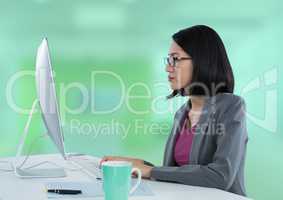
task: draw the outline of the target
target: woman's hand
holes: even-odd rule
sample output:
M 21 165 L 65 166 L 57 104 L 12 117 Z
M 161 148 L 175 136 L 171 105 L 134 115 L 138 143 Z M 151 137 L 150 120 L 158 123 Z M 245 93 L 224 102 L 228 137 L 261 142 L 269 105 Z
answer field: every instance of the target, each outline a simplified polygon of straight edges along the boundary
M 146 165 L 142 163 L 142 164 L 139 163 L 133 166 L 134 167 L 140 169 L 142 174 L 142 178 L 148 178 L 146 179 L 150 178 L 152 169 L 154 167 Z
M 140 159 L 126 157 L 116 156 L 104 156 L 100 162 L 100 166 L 103 162 L 108 161 L 124 161 L 131 162 L 133 166 L 140 165 L 140 164 L 144 164 L 144 161 Z
M 145 178 L 150 178 L 150 174 L 153 167 L 146 165 L 145 165 L 143 160 L 134 158 L 127 157 L 115 156 L 104 156 L 100 162 L 100 166 L 103 162 L 110 161 L 124 161 L 131 162 L 133 166 L 134 167 L 140 169 L 142 173 L 142 177 Z

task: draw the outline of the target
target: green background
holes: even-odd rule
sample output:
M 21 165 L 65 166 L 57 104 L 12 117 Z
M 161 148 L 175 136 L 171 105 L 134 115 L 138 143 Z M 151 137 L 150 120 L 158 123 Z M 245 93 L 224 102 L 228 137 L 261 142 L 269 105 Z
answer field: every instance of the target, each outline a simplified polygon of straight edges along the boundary
M 236 94 L 243 96 L 247 103 L 249 140 L 246 167 L 246 183 L 249 197 L 260 200 L 273 199 L 283 199 L 282 185 L 283 177 L 283 164 L 282 103 L 282 64 L 283 26 L 282 1 L 277 0 L 263 1 L 202 1 L 133 0 L 101 1 L 66 0 L 62 1 L 48 0 L 38 0 L 28 1 L 0 1 L 0 119 L 1 123 L 0 134 L 0 156 L 13 156 L 28 116 L 15 111 L 7 97 L 7 85 L 13 76 L 24 71 L 34 70 L 36 51 L 43 37 L 48 37 L 55 76 L 56 88 L 63 119 L 67 152 L 80 152 L 100 156 L 107 155 L 117 155 L 132 156 L 145 159 L 159 165 L 162 161 L 164 146 L 172 124 L 174 112 L 185 99 L 179 98 L 167 102 L 164 97 L 170 92 L 162 60 L 167 53 L 172 34 L 182 28 L 198 24 L 205 24 L 214 28 L 223 39 L 234 71 L 236 83 Z M 16 81 L 12 88 L 13 103 L 22 108 L 29 109 L 36 96 L 33 76 L 24 76 Z M 29 148 L 29 144 L 45 132 L 39 113 L 35 113 L 25 150 Z M 82 87 L 89 96 L 88 103 L 83 112 L 75 114 L 66 111 L 66 106 L 72 109 L 77 108 L 85 99 L 77 88 L 71 88 L 66 95 L 62 95 L 62 90 L 75 85 Z M 32 153 L 52 153 L 57 151 L 46 137 L 37 141 L 33 147 Z M 91 73 L 99 70 L 114 73 L 122 79 L 126 92 L 131 96 L 138 95 L 149 96 L 149 98 L 130 98 L 124 95 L 120 82 L 114 77 L 98 74 L 93 85 Z M 90 126 L 96 127 L 109 126 L 113 119 L 126 127 L 130 127 L 127 137 L 123 138 L 123 132 L 120 128 L 114 133 L 106 129 L 91 129 Z M 116 106 L 119 102 L 123 104 L 112 114 L 103 114 L 91 111 L 106 111 Z M 72 129 L 72 122 L 81 123 L 80 129 Z M 137 119 L 144 128 L 135 130 Z M 131 109 L 148 112 L 142 114 L 134 114 Z

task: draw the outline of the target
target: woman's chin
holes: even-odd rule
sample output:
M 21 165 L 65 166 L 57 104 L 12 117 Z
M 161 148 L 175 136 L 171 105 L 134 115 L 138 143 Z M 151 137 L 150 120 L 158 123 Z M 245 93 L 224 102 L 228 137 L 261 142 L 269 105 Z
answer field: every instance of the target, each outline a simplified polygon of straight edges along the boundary
M 171 82 L 170 81 L 170 86 L 172 90 L 176 90 L 181 89 L 177 86 L 175 85 L 177 84 L 175 84 Z

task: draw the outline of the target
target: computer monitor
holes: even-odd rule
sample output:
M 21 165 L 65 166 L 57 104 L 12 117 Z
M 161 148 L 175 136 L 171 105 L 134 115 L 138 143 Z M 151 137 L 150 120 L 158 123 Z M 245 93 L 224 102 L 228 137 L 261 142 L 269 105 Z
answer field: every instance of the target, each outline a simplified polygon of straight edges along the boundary
M 35 75 L 37 92 L 38 99 L 34 101 L 22 136 L 18 146 L 16 158 L 14 165 L 15 174 L 20 177 L 24 178 L 47 177 L 65 177 L 66 175 L 64 168 L 57 167 L 53 168 L 33 169 L 32 167 L 24 168 L 23 166 L 26 160 L 18 166 L 17 162 L 22 152 L 25 141 L 28 134 L 31 121 L 36 106 L 39 104 L 40 109 L 45 126 L 47 130 L 47 133 L 58 150 L 65 160 L 67 160 L 64 145 L 64 141 L 62 129 L 60 121 L 59 110 L 57 100 L 53 73 L 51 63 L 49 52 L 48 43 L 46 38 L 44 38 L 39 47 L 37 52 L 36 63 Z M 45 161 L 35 165 L 38 166 L 47 162 L 49 162 Z
M 61 125 L 57 100 L 55 88 L 54 78 L 52 68 L 48 46 L 48 42 L 46 38 L 44 38 L 39 47 L 37 52 L 36 63 L 36 70 L 35 74 L 37 93 L 38 98 L 40 107 L 41 108 L 42 118 L 45 124 L 46 130 L 47 128 L 47 133 L 63 157 L 66 159 L 66 156 L 64 146 L 64 141 L 62 129 Z

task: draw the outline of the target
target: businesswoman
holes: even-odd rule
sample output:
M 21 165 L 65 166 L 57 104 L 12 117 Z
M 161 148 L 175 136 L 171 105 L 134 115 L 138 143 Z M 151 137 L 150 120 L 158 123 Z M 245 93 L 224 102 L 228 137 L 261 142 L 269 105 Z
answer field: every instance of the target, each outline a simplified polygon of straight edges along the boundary
M 175 114 L 173 126 L 166 145 L 164 156 L 163 166 L 155 166 L 148 162 L 141 159 L 112 156 L 105 156 L 102 160 L 102 162 L 110 160 L 124 160 L 132 162 L 133 165 L 141 169 L 143 178 L 149 178 L 162 181 L 175 182 L 189 185 L 216 188 L 241 195 L 246 196 L 244 176 L 244 168 L 246 152 L 246 148 L 248 139 L 246 127 L 245 110 L 245 105 L 242 98 L 233 94 L 234 86 L 234 78 L 231 66 L 227 56 L 225 48 L 221 39 L 217 33 L 210 27 L 203 25 L 198 25 L 185 29 L 181 30 L 172 36 L 172 41 L 166 61 L 166 70 L 168 74 L 168 79 L 173 92 L 167 98 L 172 98 L 179 95 L 189 99 Z

